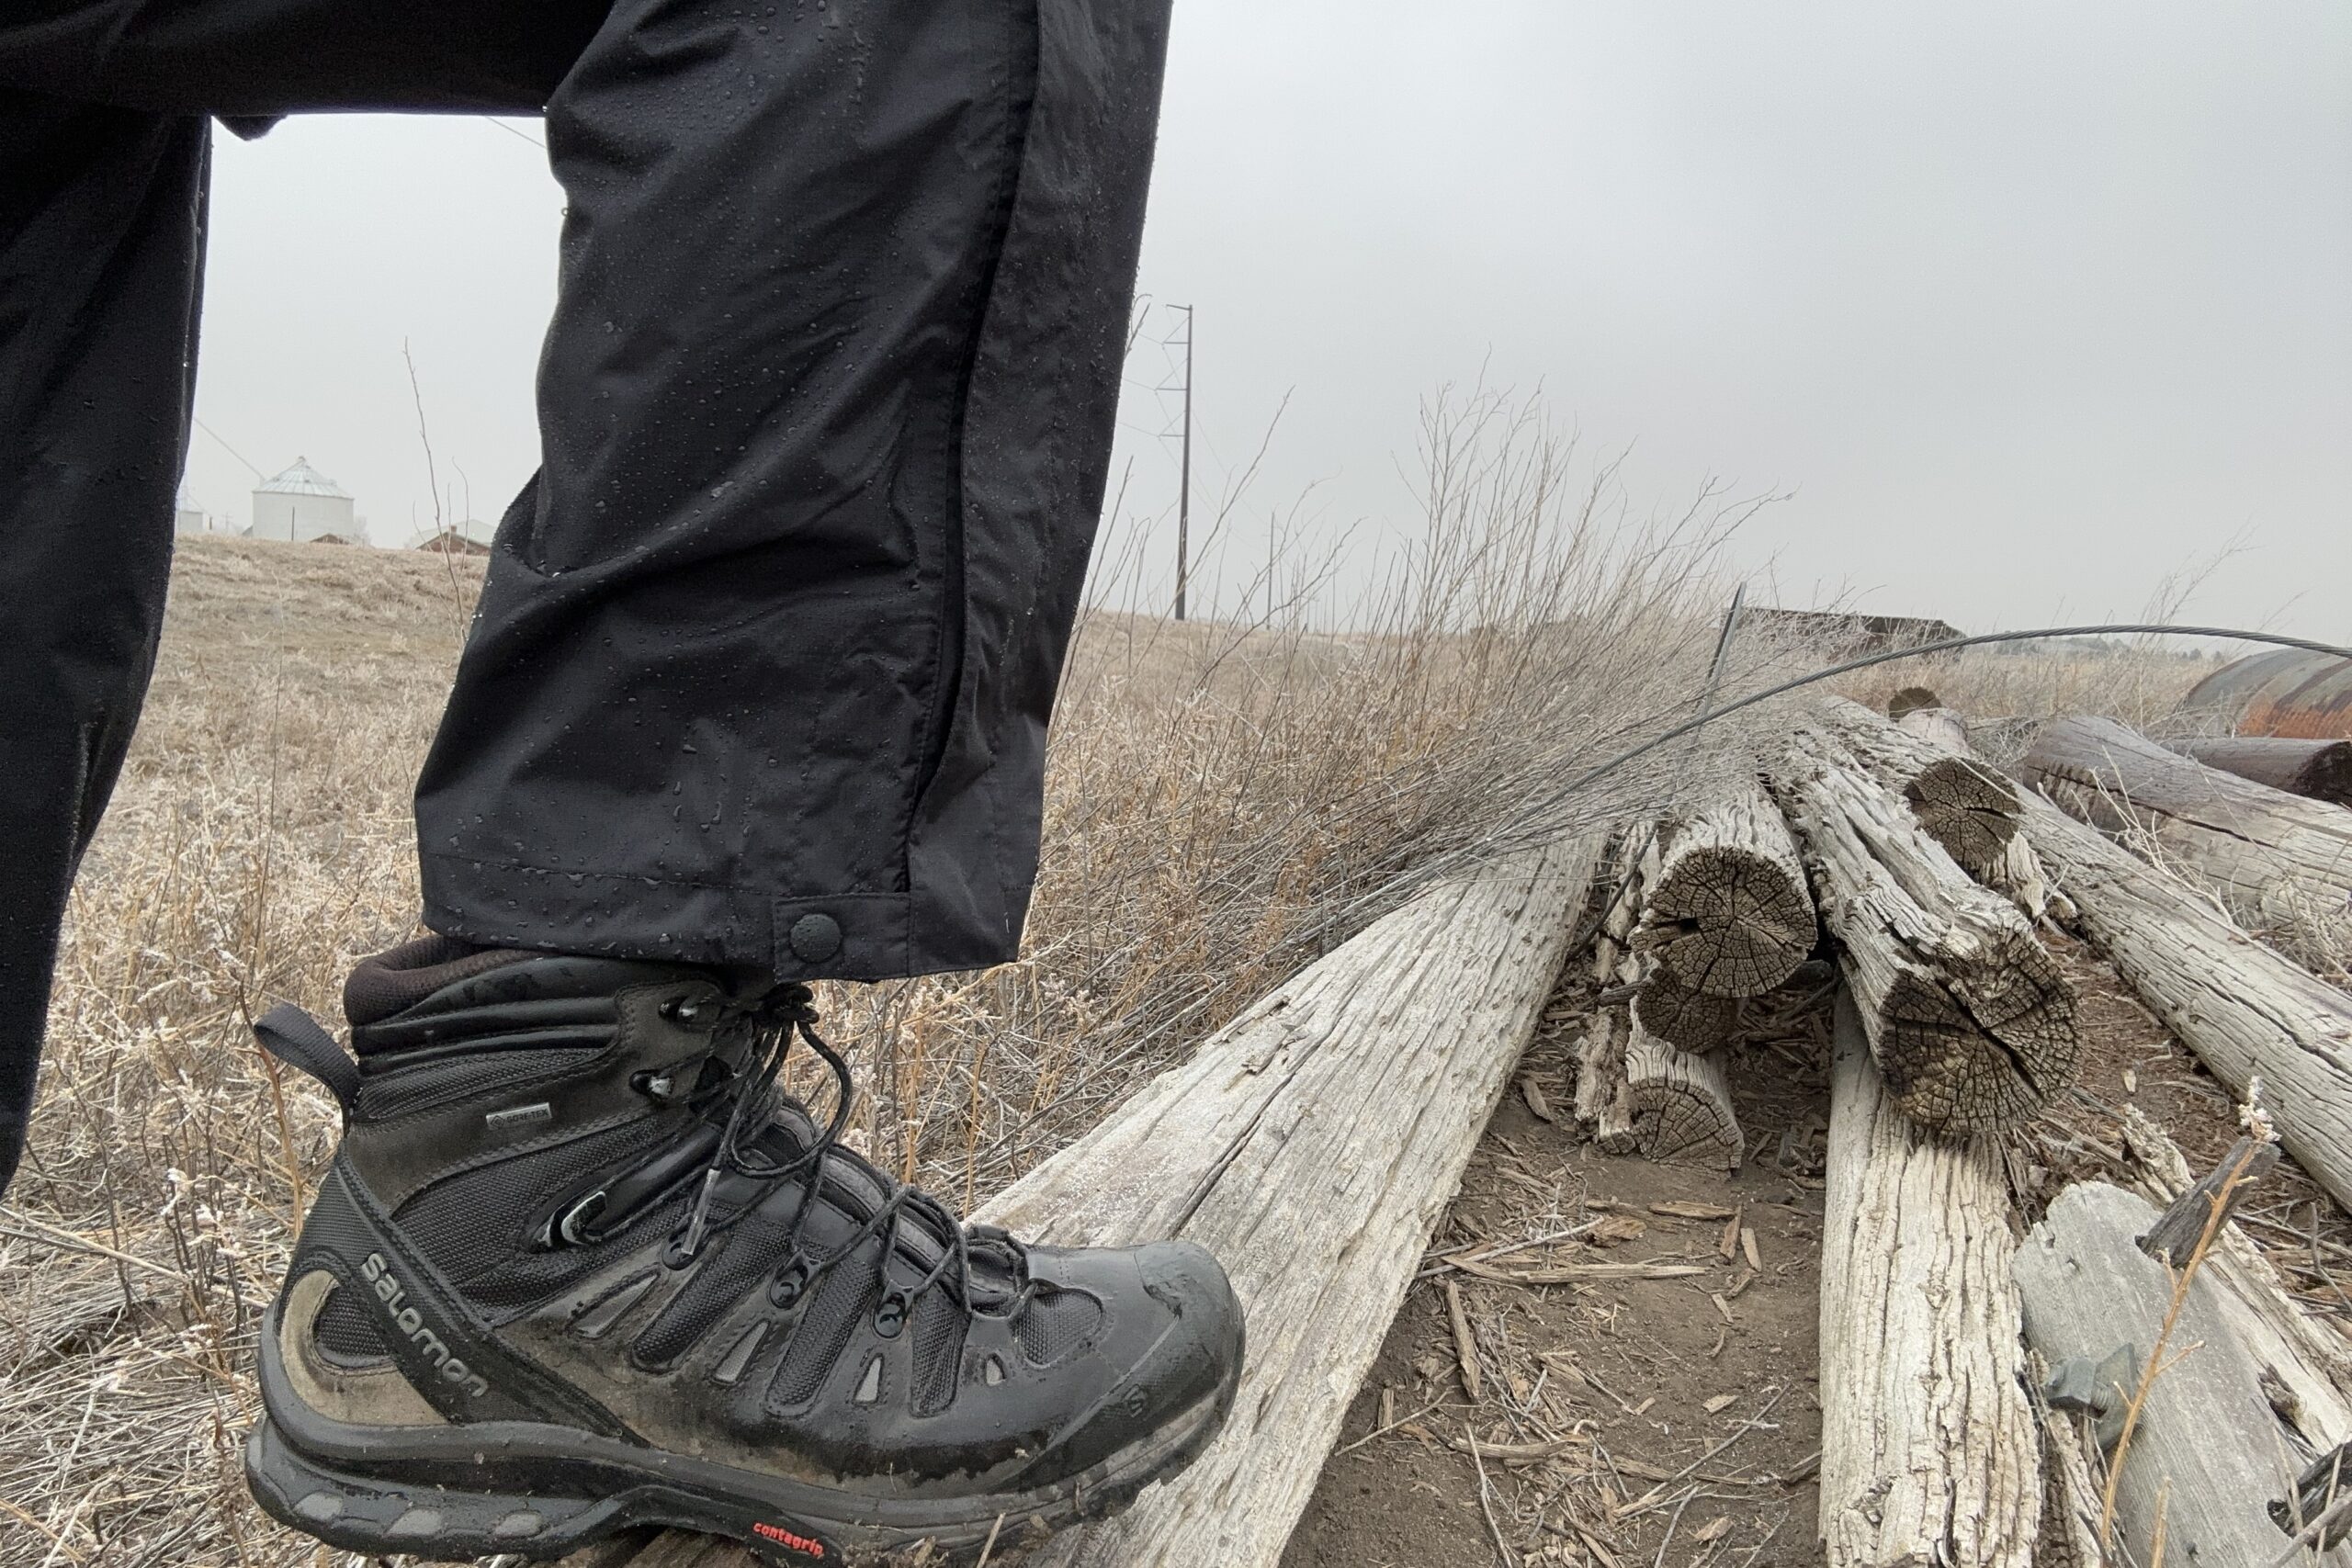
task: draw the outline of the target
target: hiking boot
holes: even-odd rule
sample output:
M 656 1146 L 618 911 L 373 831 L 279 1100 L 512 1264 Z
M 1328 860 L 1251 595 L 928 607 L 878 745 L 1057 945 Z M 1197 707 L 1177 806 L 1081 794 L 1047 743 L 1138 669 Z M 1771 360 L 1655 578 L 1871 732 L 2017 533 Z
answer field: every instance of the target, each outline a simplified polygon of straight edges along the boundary
M 1086 1250 L 1025 1246 L 885 1175 L 839 1144 L 850 1084 L 844 1062 L 818 1034 L 807 987 L 737 987 L 707 968 L 472 949 L 435 937 L 363 963 L 345 993 L 356 1063 L 307 1014 L 280 1007 L 256 1026 L 266 1048 L 324 1083 L 343 1105 L 346 1126 L 260 1338 L 265 1411 L 246 1450 L 254 1494 L 274 1517 L 356 1553 L 552 1558 L 632 1526 L 675 1525 L 738 1539 L 771 1562 L 865 1562 L 926 1542 L 935 1562 L 1115 1510 L 1205 1448 L 1231 1406 L 1242 1357 L 1242 1314 L 1217 1263 L 1187 1242 Z M 841 1093 L 825 1124 L 780 1090 L 778 1074 L 797 1041 L 830 1067 Z

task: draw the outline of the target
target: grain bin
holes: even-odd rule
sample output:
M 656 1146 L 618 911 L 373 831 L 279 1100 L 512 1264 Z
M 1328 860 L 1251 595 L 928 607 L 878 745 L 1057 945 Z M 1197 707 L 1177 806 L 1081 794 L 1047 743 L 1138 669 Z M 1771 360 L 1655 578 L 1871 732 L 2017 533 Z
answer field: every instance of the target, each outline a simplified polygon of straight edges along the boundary
M 2233 661 L 2199 682 L 2183 700 L 2179 710 L 2184 716 L 2242 736 L 2352 739 L 2352 660 L 2307 649 L 2276 649 Z
M 252 537 L 302 542 L 330 538 L 355 543 L 362 537 L 354 513 L 354 498 L 299 456 L 294 465 L 252 491 L 253 523 L 247 533 Z

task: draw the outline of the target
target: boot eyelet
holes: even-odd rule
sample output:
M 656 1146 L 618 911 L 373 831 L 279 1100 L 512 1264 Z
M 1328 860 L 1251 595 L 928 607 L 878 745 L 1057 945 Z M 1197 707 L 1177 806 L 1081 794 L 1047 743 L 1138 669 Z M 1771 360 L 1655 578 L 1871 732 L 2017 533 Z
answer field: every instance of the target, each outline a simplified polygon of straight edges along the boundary
M 768 1297 L 772 1304 L 781 1308 L 788 1308 L 797 1303 L 807 1289 L 812 1271 L 805 1257 L 797 1254 L 769 1281 Z
M 663 1250 L 662 1260 L 665 1268 L 675 1270 L 686 1268 L 695 1260 L 697 1254 L 686 1247 L 684 1235 L 681 1234 L 673 1234 L 669 1239 Z
M 910 1303 L 905 1292 L 894 1290 L 885 1296 L 875 1315 L 874 1325 L 877 1334 L 886 1338 L 896 1338 L 903 1329 Z
M 662 1002 L 658 1010 L 661 1017 L 684 1024 L 692 1025 L 701 1018 L 702 1007 L 699 999 L 688 997 L 673 997 Z
M 672 1105 L 683 1097 L 678 1091 L 678 1068 L 673 1067 L 657 1072 L 651 1069 L 642 1069 L 633 1074 L 629 1080 L 631 1089 L 664 1106 Z

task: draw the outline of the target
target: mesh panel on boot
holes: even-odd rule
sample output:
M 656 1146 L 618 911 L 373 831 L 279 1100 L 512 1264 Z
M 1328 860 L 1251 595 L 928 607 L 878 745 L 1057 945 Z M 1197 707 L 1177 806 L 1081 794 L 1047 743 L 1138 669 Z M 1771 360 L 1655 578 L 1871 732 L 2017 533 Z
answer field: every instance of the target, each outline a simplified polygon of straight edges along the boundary
M 390 1118 L 525 1082 L 542 1076 L 571 1070 L 603 1054 L 601 1045 L 557 1050 L 494 1050 L 361 1081 L 357 1113 L 368 1119 Z
M 320 1348 L 337 1360 L 346 1363 L 386 1359 L 390 1354 L 371 1318 L 367 1314 L 355 1290 L 339 1286 L 330 1293 L 313 1323 L 313 1339 Z
M 1078 1347 L 1093 1333 L 1101 1319 L 1100 1304 L 1084 1292 L 1041 1287 L 1013 1323 L 1013 1330 L 1025 1358 L 1035 1365 L 1046 1366 Z
M 752 1219 L 714 1236 L 709 1244 L 715 1250 L 704 1261 L 693 1279 L 633 1342 L 633 1353 L 647 1366 L 665 1366 L 693 1348 L 751 1290 L 758 1288 L 786 1257 L 783 1245 L 788 1228 L 784 1223 Z
M 922 1293 L 912 1314 L 914 1357 L 910 1409 L 917 1416 L 932 1416 L 944 1410 L 953 1402 L 969 1320 L 965 1312 L 943 1289 L 935 1288 Z
M 533 1252 L 530 1232 L 544 1201 L 601 1170 L 618 1170 L 645 1147 L 645 1128 L 631 1123 L 466 1172 L 434 1184 L 401 1206 L 393 1219 L 413 1246 L 476 1303 L 495 1312 L 529 1306 L 635 1245 L 650 1226 L 674 1224 L 684 1205 L 680 1199 L 650 1210 L 616 1236 L 594 1245 Z
M 867 1259 L 859 1256 L 826 1273 L 796 1329 L 765 1399 L 768 1409 L 785 1412 L 806 1404 L 813 1398 L 841 1356 L 859 1322 L 879 1303 L 878 1281 Z

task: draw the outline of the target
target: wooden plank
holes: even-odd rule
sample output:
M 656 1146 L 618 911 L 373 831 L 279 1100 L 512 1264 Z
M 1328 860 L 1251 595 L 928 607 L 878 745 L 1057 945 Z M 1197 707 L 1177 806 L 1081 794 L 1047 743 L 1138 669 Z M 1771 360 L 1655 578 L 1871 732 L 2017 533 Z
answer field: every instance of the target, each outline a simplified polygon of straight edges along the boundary
M 1926 1127 L 1957 1134 L 2017 1124 L 2073 1082 L 2079 1048 L 2072 990 L 2014 906 L 1972 880 L 1920 827 L 1906 806 L 1827 728 L 1800 724 L 1770 781 L 1801 841 L 1825 922 L 1840 943 L 1840 962 L 1890 1093 L 1905 1113 Z
M 2042 1503 L 2041 1444 L 2023 1382 L 2008 1196 L 1996 1141 L 1988 1135 L 1954 1143 L 1922 1136 L 1894 1106 L 1875 1068 L 1852 997 L 1840 992 L 1834 1028 L 1821 1303 L 1821 1533 L 1829 1568 L 1918 1568 L 1927 1564 L 1968 1564 L 1974 1568 L 2031 1568 Z
M 2179 1192 L 2151 1229 L 2137 1241 L 2143 1251 L 2176 1269 L 2186 1267 L 2215 1222 L 2216 1212 L 2225 1224 L 2256 1182 L 2278 1163 L 2279 1152 L 2275 1143 L 2243 1137 L 2226 1152 L 2214 1169 Z
M 1626 1067 L 1627 1020 L 1612 1010 L 1597 1013 L 1577 1050 L 1578 1072 L 1573 1111 L 1601 1152 L 1613 1155 L 1632 1153 L 1637 1146 Z
M 2256 1366 L 2234 1337 L 2210 1284 L 2195 1278 L 2137 1423 L 2117 1482 L 2117 1534 L 2140 1563 L 2150 1562 L 2161 1495 L 2168 1563 L 2265 1566 L 2281 1555 L 2288 1544 L 2264 1506 L 2290 1488 L 2306 1456 L 2296 1454 L 2264 1395 Z M 2120 1345 L 2132 1345 L 2143 1361 L 2153 1353 L 2173 1293 L 2171 1276 L 2134 1245 L 2159 1215 L 2144 1200 L 2104 1183 L 2083 1183 L 2064 1191 L 2017 1254 L 2016 1270 L 2028 1340 L 2052 1367 L 2073 1356 L 2100 1360 Z
M 1593 946 L 1592 976 L 1604 987 L 1617 981 L 1619 968 L 1639 919 L 1645 877 L 1655 874 L 1659 861 L 1658 825 L 1649 820 L 1629 825 L 1620 836 L 1611 856 L 1611 868 L 1604 885 L 1604 909 Z
M 1170 1235 L 1202 1241 L 1223 1261 L 1249 1314 L 1249 1352 L 1236 1408 L 1221 1437 L 1187 1472 L 1148 1490 L 1125 1515 L 1053 1536 L 1022 1560 L 1034 1568 L 1148 1568 L 1215 1562 L 1225 1568 L 1272 1568 L 1306 1503 L 1349 1407 L 1559 972 L 1574 914 L 1582 908 L 1602 846 L 1597 835 L 1510 857 L 1481 876 L 1434 888 L 1372 926 L 1271 994 L 1096 1127 L 986 1206 L 978 1217 L 1053 1246 L 1115 1245 Z M 677 1560 L 674 1568 L 736 1563 L 733 1548 L 711 1542 Z
M 2046 725 L 2023 760 L 2024 774 L 2068 813 L 2109 833 L 2138 829 L 2151 836 L 2159 853 L 2213 886 L 2237 919 L 2257 925 L 2352 913 L 2352 810 L 2278 790 L 2164 749 L 2120 723 L 2098 717 L 2070 717 Z

